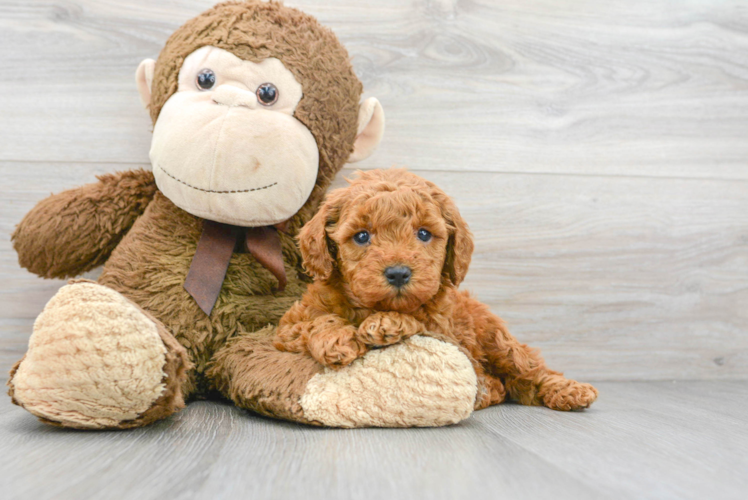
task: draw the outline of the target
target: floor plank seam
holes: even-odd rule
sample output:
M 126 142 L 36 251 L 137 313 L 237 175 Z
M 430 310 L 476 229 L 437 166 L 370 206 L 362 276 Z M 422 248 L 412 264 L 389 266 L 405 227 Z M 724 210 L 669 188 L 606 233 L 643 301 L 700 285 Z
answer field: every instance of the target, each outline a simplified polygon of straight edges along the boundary
M 684 176 L 629 174 L 619 174 L 564 172 L 536 171 L 502 170 L 454 169 L 438 169 L 410 168 L 409 166 L 393 165 L 393 167 L 404 168 L 416 172 L 450 174 L 488 174 L 530 176 L 547 176 L 589 178 L 651 179 L 664 180 L 697 181 L 718 181 L 748 183 L 748 178 L 725 176 L 716 177 L 710 176 Z M 0 163 L 8 163 L 76 165 L 115 165 L 138 166 L 151 168 L 151 164 L 147 162 L 104 160 L 26 160 L 0 159 Z M 358 168 L 348 165 L 343 167 L 343 170 L 358 170 Z M 386 167 L 372 167 L 376 168 L 388 168 Z

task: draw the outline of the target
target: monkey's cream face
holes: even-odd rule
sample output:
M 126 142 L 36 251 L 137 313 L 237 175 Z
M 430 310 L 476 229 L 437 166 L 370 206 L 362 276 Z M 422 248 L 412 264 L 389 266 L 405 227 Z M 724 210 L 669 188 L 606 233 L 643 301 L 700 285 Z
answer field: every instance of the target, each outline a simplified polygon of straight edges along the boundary
M 244 226 L 261 226 L 282 222 L 294 215 L 306 202 L 316 182 L 319 154 L 315 139 L 307 128 L 292 115 L 302 96 L 302 87 L 279 59 L 269 58 L 257 63 L 243 60 L 225 50 L 208 46 L 197 50 L 186 58 L 180 70 L 178 90 L 164 104 L 154 128 L 150 157 L 157 186 L 177 206 L 196 216 L 220 222 Z

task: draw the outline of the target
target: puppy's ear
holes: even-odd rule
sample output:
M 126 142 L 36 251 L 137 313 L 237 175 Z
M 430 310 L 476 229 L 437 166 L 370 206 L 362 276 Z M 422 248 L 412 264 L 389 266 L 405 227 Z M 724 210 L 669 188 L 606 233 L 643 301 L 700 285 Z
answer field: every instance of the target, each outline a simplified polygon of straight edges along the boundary
M 314 278 L 324 281 L 330 278 L 334 269 L 337 250 L 335 244 L 327 235 L 326 227 L 337 223 L 345 194 L 342 188 L 329 193 L 326 199 L 315 216 L 303 226 L 299 234 L 299 244 L 305 270 Z
M 461 216 L 453 200 L 443 193 L 439 193 L 435 198 L 440 202 L 442 214 L 447 224 L 449 231 L 449 237 L 447 245 L 447 249 L 443 272 L 455 286 L 459 285 L 466 276 L 474 248 L 473 237 L 465 221 Z

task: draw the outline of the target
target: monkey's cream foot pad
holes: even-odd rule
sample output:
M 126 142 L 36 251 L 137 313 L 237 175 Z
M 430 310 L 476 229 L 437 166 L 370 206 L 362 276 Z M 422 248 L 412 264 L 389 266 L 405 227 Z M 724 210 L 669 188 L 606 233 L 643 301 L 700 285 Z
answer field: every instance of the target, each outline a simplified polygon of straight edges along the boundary
M 166 348 L 158 334 L 157 325 L 138 308 L 114 290 L 91 282 L 66 285 L 51 299 L 35 322 L 27 354 L 18 366 L 9 383 L 14 401 L 38 417 L 67 426 L 83 428 L 97 428 L 114 427 L 126 420 L 134 419 L 149 409 L 165 389 L 163 369 L 166 361 Z
M 333 427 L 427 427 L 454 424 L 469 417 L 473 411 L 477 390 L 477 378 L 471 362 L 456 346 L 430 337 L 415 336 L 399 344 L 383 349 L 371 351 L 347 367 L 340 370 L 329 369 L 312 377 L 300 401 L 305 418 Z

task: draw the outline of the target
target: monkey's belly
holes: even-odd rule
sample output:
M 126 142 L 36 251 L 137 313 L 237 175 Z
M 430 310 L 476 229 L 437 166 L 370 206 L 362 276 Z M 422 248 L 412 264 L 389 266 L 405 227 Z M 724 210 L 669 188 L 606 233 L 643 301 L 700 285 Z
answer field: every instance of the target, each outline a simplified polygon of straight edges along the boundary
M 306 283 L 299 278 L 299 254 L 290 236 L 282 235 L 288 282 L 283 292 L 277 292 L 277 279 L 249 254 L 233 254 L 219 297 L 209 318 L 183 287 L 202 229 L 202 221 L 176 207 L 162 193 L 157 193 L 153 201 L 113 252 L 103 269 L 99 282 L 121 293 L 160 320 L 189 352 L 198 372 L 203 372 L 214 352 L 238 332 L 251 332 L 270 324 L 276 324 L 285 312 L 305 291 Z

